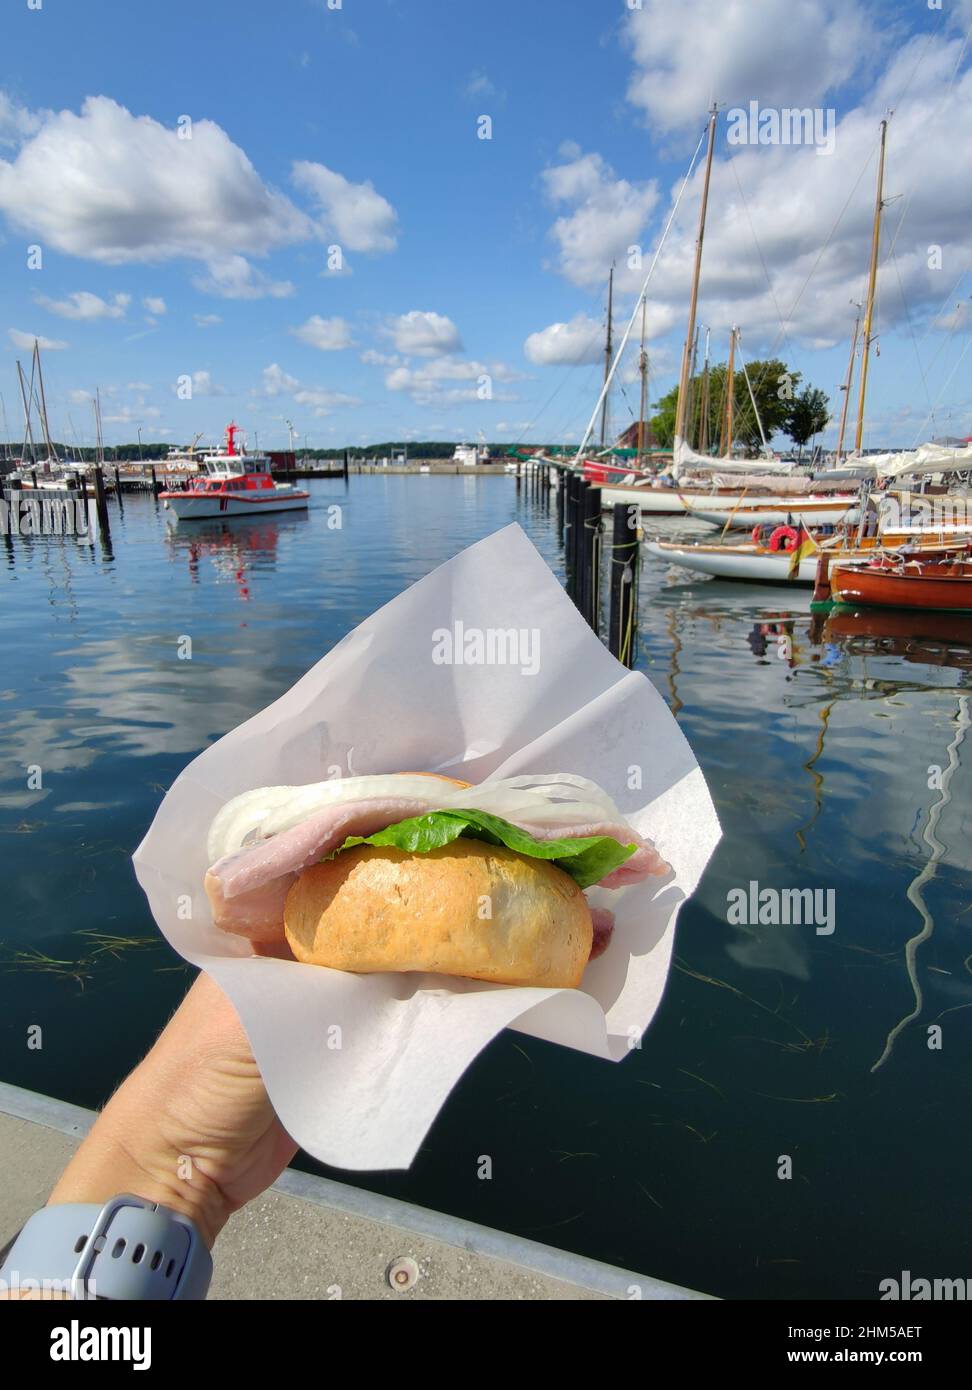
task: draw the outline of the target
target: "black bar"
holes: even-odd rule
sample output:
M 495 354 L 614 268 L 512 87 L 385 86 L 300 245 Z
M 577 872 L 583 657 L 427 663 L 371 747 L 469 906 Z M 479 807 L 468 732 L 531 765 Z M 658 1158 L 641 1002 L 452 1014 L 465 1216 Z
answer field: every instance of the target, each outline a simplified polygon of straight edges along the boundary
M 601 512 L 601 488 L 587 486 L 583 497 L 584 505 L 582 538 L 583 550 L 583 615 L 595 633 L 599 635 L 600 611 L 600 560 L 602 527 Z
M 640 517 L 640 505 L 615 503 L 614 511 L 610 574 L 611 578 L 609 632 L 609 649 L 615 657 L 629 668 L 633 667 L 637 634 L 637 621 L 638 577 L 640 565 L 640 542 L 638 536 Z
M 100 465 L 96 465 L 94 471 L 95 497 L 98 522 L 103 535 L 107 537 L 109 530 L 109 523 L 107 502 L 102 469 Z

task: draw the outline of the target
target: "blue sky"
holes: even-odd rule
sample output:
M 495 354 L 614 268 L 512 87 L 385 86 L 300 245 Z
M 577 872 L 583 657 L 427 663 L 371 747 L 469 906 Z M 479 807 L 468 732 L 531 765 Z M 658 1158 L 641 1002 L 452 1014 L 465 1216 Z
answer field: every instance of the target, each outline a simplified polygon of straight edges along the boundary
M 813 107 L 835 112 L 835 149 L 728 146 L 726 118 L 720 123 L 700 309 L 719 359 L 736 322 L 749 358 L 773 349 L 836 399 L 867 261 L 879 119 L 893 103 L 878 328 L 866 443 L 908 445 L 931 434 L 972 432 L 968 305 L 972 287 L 972 44 L 965 44 L 972 3 L 854 5 L 844 0 L 646 0 L 630 7 L 625 0 L 342 0 L 288 0 L 176 7 L 153 0 L 43 0 L 40 11 L 10 0 L 0 18 L 5 77 L 0 82 L 0 387 L 9 417 L 18 419 L 14 362 L 35 333 L 49 342 L 44 368 L 55 434 L 91 440 L 90 391 L 101 386 L 107 440 L 216 438 L 231 417 L 269 448 L 285 445 L 287 418 L 313 447 L 394 438 L 562 439 L 580 432 L 596 400 L 607 266 L 618 263 L 619 311 L 629 309 L 641 275 L 627 266 L 627 247 L 642 246 L 647 263 L 704 124 L 708 104 Z M 650 298 L 654 397 L 675 382 L 699 189 L 697 170 L 660 261 Z M 611 417 L 619 429 L 631 422 L 638 391 L 628 362 Z M 344 271 L 327 273 L 328 247 L 340 246 Z M 42 247 L 42 269 L 27 269 L 29 245 Z M 476 136 L 482 115 L 492 118 L 492 139 Z M 192 118 L 190 141 L 176 134 L 181 116 Z M 193 396 L 180 399 L 175 383 L 189 377 Z

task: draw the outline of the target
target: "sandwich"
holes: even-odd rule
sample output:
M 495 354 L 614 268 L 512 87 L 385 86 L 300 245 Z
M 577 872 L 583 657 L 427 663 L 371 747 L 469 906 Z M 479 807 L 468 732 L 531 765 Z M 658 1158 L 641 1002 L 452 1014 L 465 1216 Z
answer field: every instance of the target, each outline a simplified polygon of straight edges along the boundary
M 589 961 L 605 949 L 613 927 L 613 913 L 589 905 L 583 890 L 595 886 L 614 890 L 669 871 L 669 866 L 593 781 L 568 774 L 510 777 L 474 785 L 436 774 L 402 773 L 337 779 L 304 786 L 263 788 L 234 798 L 215 816 L 208 839 L 209 869 L 204 880 L 216 927 L 249 939 L 259 954 L 291 955 L 299 962 L 352 972 L 425 971 L 506 984 L 577 988 Z

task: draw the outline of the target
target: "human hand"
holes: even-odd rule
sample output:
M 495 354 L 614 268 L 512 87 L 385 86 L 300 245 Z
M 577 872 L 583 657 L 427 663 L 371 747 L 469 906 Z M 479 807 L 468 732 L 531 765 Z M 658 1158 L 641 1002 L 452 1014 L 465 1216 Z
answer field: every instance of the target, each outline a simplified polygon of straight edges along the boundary
M 229 1216 L 273 1183 L 297 1150 L 272 1108 L 244 1030 L 230 1001 L 209 976 L 201 972 L 150 1052 L 114 1094 L 51 1193 L 49 1203 L 101 1203 L 124 1190 L 181 1211 L 193 1219 L 210 1248 Z

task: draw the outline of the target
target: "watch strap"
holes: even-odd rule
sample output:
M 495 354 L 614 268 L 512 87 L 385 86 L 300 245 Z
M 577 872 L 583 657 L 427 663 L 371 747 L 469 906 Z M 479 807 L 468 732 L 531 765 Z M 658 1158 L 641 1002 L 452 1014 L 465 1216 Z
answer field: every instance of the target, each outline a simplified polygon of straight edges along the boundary
M 34 1281 L 42 1288 L 51 1288 L 53 1280 L 74 1298 L 159 1301 L 205 1299 L 213 1271 L 212 1257 L 191 1220 L 186 1215 L 131 1194 L 120 1194 L 104 1204 L 57 1204 L 43 1207 L 29 1219 L 8 1251 L 0 1272 L 8 1287 Z

